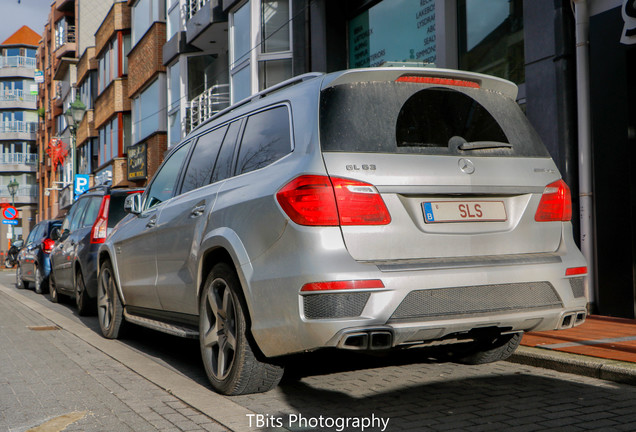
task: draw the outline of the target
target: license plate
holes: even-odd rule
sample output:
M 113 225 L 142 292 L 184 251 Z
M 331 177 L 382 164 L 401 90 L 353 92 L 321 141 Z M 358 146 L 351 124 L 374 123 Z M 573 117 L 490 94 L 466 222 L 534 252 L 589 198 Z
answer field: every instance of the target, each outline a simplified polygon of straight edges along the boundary
M 498 222 L 507 220 L 507 215 L 503 201 L 442 201 L 440 202 L 426 202 L 422 203 L 424 213 L 425 223 L 431 223 L 466 222 Z

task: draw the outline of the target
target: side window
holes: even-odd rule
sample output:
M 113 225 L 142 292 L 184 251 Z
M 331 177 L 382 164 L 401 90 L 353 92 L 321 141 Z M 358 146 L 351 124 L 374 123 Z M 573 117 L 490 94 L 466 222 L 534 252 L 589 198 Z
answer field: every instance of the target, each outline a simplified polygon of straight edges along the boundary
M 236 122 L 231 123 L 225 136 L 213 173 L 211 183 L 214 183 L 226 179 L 232 175 L 232 162 L 236 143 L 242 122 L 241 120 L 234 121 Z
M 75 205 L 77 208 L 72 217 L 70 224 L 69 231 L 72 232 L 79 228 L 81 219 L 85 209 L 90 199 L 84 199 L 80 199 Z
M 174 195 L 178 175 L 184 159 L 188 152 L 191 143 L 189 142 L 179 148 L 164 162 L 155 176 L 153 181 L 148 190 L 144 203 L 143 209 L 146 210 L 170 198 Z
M 197 141 L 185 174 L 181 194 L 201 187 L 210 183 L 212 172 L 228 126 L 224 126 L 199 137 Z
M 266 166 L 276 161 L 291 152 L 291 143 L 288 107 L 282 106 L 255 114 L 248 118 L 240 147 L 237 165 L 237 174 L 249 172 Z
M 71 221 L 78 208 L 78 203 L 76 203 L 76 204 L 72 206 L 67 215 L 66 215 L 61 228 L 61 232 L 67 231 L 71 231 L 70 230 Z
M 38 229 L 39 231 L 41 227 L 42 226 L 38 225 L 30 232 L 28 236 L 25 244 L 28 245 L 35 241 Z
M 90 199 L 80 225 L 80 228 L 92 226 L 97 218 L 98 214 L 103 198 L 101 197 L 94 197 Z

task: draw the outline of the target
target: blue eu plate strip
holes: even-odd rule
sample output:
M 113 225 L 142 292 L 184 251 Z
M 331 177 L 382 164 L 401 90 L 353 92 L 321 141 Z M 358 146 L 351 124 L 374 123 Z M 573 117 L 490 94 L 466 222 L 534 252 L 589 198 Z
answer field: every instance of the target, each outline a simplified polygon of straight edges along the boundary
M 432 206 L 430 202 L 425 202 L 424 205 L 424 213 L 426 221 L 427 222 L 433 222 L 435 221 L 432 209 Z

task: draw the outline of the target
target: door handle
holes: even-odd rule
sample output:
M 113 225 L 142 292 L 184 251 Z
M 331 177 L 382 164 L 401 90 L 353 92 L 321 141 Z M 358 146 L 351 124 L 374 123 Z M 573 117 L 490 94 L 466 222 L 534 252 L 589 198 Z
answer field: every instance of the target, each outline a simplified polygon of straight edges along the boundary
M 190 217 L 194 218 L 197 217 L 201 216 L 205 210 L 206 206 L 204 205 L 199 205 L 201 206 L 197 206 L 192 209 Z
M 155 226 L 156 224 L 156 215 L 153 215 L 150 219 L 148 223 L 146 224 L 146 228 L 151 228 Z

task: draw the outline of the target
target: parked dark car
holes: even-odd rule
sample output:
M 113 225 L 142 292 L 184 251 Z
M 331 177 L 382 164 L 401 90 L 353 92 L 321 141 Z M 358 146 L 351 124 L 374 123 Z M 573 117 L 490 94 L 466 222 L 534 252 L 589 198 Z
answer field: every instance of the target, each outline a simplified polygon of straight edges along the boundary
M 50 255 L 55 243 L 50 237 L 53 230 L 61 226 L 62 220 L 59 219 L 55 220 L 44 220 L 37 224 L 31 231 L 26 241 L 17 256 L 16 281 L 17 288 L 26 288 L 30 282 L 34 282 L 34 289 L 36 293 L 42 293 L 47 290 L 51 270 Z
M 143 191 L 143 189 L 120 188 L 108 186 L 99 186 L 88 190 L 73 204 L 53 238 L 57 241 L 51 256 L 52 271 L 50 281 L 50 297 L 53 302 L 58 302 L 60 294 L 75 298 L 80 316 L 94 313 L 96 302 L 97 274 L 97 251 L 108 235 L 110 231 L 126 214 L 123 207 L 125 199 L 128 194 Z

